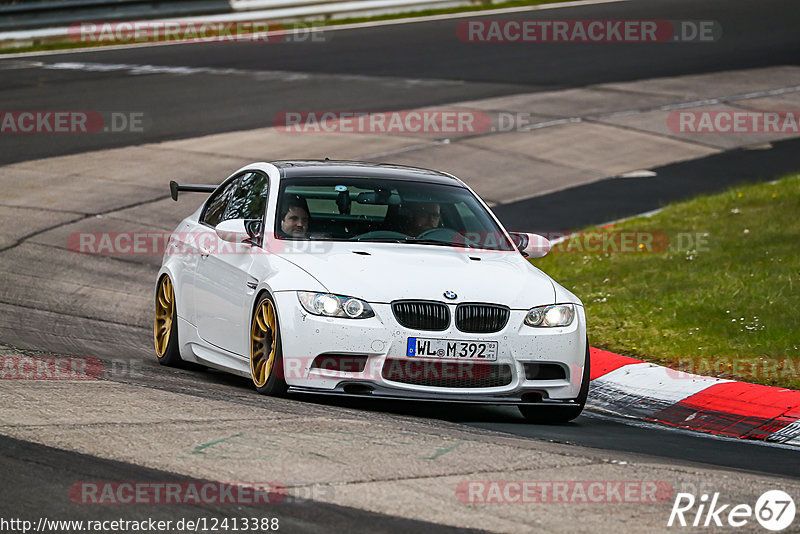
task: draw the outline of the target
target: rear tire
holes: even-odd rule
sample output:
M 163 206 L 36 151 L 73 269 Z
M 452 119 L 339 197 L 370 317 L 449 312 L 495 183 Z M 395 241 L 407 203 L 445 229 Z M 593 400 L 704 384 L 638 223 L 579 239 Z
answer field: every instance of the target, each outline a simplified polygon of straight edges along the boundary
M 581 387 L 579 395 L 575 400 L 577 404 L 573 406 L 565 407 L 555 407 L 549 408 L 537 406 L 518 406 L 521 413 L 529 423 L 550 424 L 566 423 L 578 417 L 582 412 L 585 406 L 588 394 L 591 375 L 590 370 L 590 356 L 588 340 L 587 338 L 584 369 L 583 371 Z
M 250 360 L 251 378 L 256 389 L 261 394 L 275 396 L 280 396 L 286 393 L 288 387 L 284 379 L 281 340 L 278 316 L 274 301 L 268 293 L 264 293 L 259 299 L 256 305 L 251 322 L 250 351 Z
M 173 284 L 168 275 L 164 275 L 157 284 L 155 300 L 154 341 L 158 361 L 161 365 L 177 367 L 182 364 L 179 348 L 176 303 Z

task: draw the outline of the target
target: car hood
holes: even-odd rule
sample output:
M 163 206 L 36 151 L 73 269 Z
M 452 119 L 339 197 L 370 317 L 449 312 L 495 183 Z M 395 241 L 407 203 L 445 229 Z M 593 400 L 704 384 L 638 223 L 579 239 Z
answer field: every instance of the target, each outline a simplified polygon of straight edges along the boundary
M 331 293 L 360 298 L 375 303 L 387 303 L 402 299 L 446 300 L 443 295 L 445 291 L 455 292 L 457 296 L 452 303 L 471 302 L 484 302 L 501 304 L 517 309 L 554 303 L 555 291 L 552 280 L 516 252 L 481 251 L 441 246 L 408 244 L 319 242 L 314 244 L 319 250 L 296 251 L 288 250 L 278 253 L 281 257 L 307 272 L 316 279 Z

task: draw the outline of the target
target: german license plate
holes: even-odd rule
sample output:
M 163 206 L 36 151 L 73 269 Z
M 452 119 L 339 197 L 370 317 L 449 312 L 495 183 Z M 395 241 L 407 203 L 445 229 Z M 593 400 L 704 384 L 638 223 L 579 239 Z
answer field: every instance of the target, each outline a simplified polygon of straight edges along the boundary
M 441 339 L 409 337 L 407 343 L 407 357 L 434 358 L 481 360 L 493 361 L 497 359 L 498 341 L 458 341 Z

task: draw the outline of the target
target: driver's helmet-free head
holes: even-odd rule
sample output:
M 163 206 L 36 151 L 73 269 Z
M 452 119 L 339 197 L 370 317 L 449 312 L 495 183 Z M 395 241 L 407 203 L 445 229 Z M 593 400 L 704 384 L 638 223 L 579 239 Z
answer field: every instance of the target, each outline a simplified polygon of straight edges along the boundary
M 425 231 L 439 227 L 441 222 L 441 205 L 437 202 L 430 202 L 421 201 L 417 202 L 407 202 L 403 204 L 403 209 L 405 217 L 405 225 L 406 233 L 416 236 Z

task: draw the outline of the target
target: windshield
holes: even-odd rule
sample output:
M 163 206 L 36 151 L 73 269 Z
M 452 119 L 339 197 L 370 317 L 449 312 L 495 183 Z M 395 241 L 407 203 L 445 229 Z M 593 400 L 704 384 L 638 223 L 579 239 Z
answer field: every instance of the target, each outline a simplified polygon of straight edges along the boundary
M 464 187 L 423 182 L 364 178 L 324 178 L 289 178 L 283 181 L 279 193 L 275 230 L 276 236 L 282 239 L 337 241 L 359 241 L 420 244 L 498 250 L 515 250 L 500 227 L 470 191 Z

